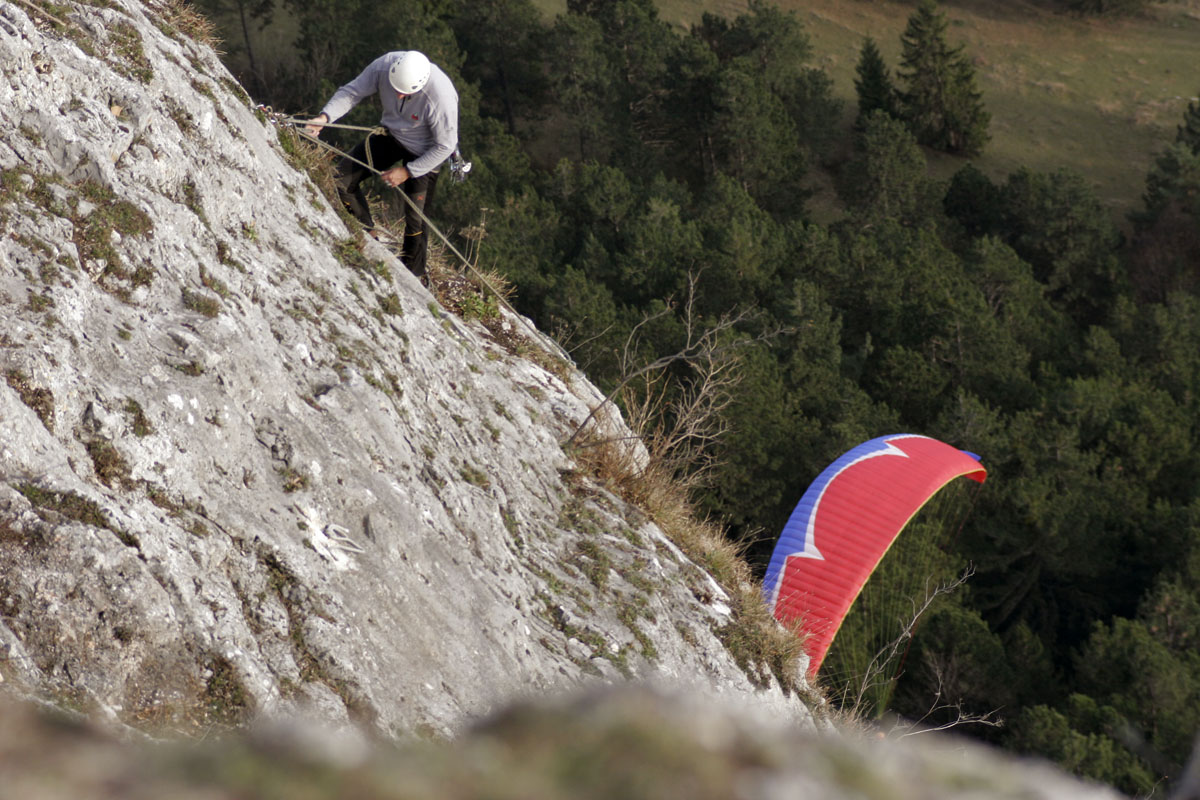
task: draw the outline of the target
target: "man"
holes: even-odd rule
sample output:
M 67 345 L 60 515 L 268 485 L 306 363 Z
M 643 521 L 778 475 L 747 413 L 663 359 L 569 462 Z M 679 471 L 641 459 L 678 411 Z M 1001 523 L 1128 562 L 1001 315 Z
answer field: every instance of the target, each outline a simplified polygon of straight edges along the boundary
M 338 89 L 319 114 L 305 125 L 304 132 L 317 137 L 323 126 L 337 120 L 368 95 L 378 92 L 383 110 L 381 124 L 388 133 L 372 133 L 336 166 L 335 177 L 340 200 L 370 232 L 374 227 L 373 217 L 359 184 L 372 173 L 363 163 L 382 171 L 382 179 L 388 186 L 401 187 L 412 203 L 406 203 L 405 232 L 402 249 L 403 262 L 418 278 L 426 274 L 427 241 L 424 222 L 418 211 L 427 212 L 432 203 L 437 177 L 437 168 L 450 157 L 458 144 L 458 95 L 449 77 L 418 51 L 394 51 L 377 58 L 357 78 Z

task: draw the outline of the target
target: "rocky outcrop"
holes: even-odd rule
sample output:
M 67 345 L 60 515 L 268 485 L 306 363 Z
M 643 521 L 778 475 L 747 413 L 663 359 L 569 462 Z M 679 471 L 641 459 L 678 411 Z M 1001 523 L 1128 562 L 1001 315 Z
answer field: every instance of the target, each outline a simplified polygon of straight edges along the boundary
M 349 231 L 305 173 L 292 167 L 275 131 L 210 50 L 186 36 L 182 7 L 113 0 L 96 6 L 71 4 L 51 16 L 33 5 L 0 3 L 0 304 L 0 674 L 7 685 L 136 725 L 188 730 L 302 707 L 332 721 L 354 718 L 390 735 L 446 735 L 514 698 L 645 676 L 732 694 L 804 719 L 809 711 L 768 676 L 744 673 L 715 635 L 731 618 L 724 592 L 638 511 L 582 473 L 560 444 L 602 396 L 555 348 L 511 316 L 506 321 L 533 359 L 444 309 L 385 249 Z

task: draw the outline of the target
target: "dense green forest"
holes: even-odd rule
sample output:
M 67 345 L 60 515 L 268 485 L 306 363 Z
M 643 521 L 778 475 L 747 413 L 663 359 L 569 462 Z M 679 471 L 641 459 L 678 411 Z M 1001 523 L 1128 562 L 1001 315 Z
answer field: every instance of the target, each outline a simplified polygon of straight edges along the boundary
M 736 19 L 708 15 L 687 30 L 662 22 L 651 0 L 567 0 L 567 12 L 547 21 L 529 0 L 197 0 L 221 24 L 232 62 L 255 99 L 302 114 L 315 112 L 334 89 L 385 50 L 420 48 L 451 74 L 460 90 L 463 148 L 476 167 L 468 183 L 442 186 L 434 221 L 471 241 L 480 263 L 509 277 L 518 307 L 559 337 L 598 384 L 609 389 L 658 356 L 690 353 L 627 387 L 625 403 L 652 409 L 646 425 L 669 434 L 681 478 L 693 483 L 699 509 L 725 521 L 753 564 L 763 567 L 777 532 L 810 480 L 847 448 L 876 435 L 904 431 L 930 435 L 981 455 L 991 477 L 976 494 L 949 508 L 942 572 L 973 565 L 974 575 L 926 613 L 890 702 L 896 714 L 945 725 L 990 713 L 1005 725 L 960 728 L 1010 749 L 1041 754 L 1135 795 L 1160 794 L 1187 757 L 1200 722 L 1200 101 L 1191 101 L 1174 137 L 1161 142 L 1135 215 L 1114 220 L 1080 173 L 1021 169 L 995 181 L 970 162 L 988 147 L 990 116 L 966 54 L 932 0 L 913 5 L 897 63 L 886 63 L 874 41 L 864 39 L 856 74 L 858 112 L 851 128 L 797 16 L 756 0 Z M 835 176 L 840 220 L 820 225 L 811 216 L 805 178 L 816 169 Z M 933 180 L 925 166 L 930 151 L 956 154 L 962 166 L 949 182 Z M 1092 1 L 1074 10 L 1113 11 L 1143 4 Z M 348 121 L 374 125 L 376 109 L 361 106 Z M 255 52 L 268 33 L 286 46 Z M 708 350 L 687 349 L 705 331 Z

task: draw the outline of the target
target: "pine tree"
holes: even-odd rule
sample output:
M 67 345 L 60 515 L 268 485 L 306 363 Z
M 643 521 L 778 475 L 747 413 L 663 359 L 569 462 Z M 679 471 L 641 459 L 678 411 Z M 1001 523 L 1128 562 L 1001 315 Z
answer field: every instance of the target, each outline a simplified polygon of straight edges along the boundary
M 735 178 L 763 209 L 781 216 L 800 216 L 806 192 L 798 186 L 810 163 L 831 146 L 829 131 L 835 130 L 840 107 L 832 94 L 831 83 L 824 74 L 806 66 L 812 45 L 794 13 L 784 13 L 760 0 L 751 0 L 747 12 L 730 21 L 707 13 L 691 33 L 715 55 L 707 97 L 703 98 L 709 124 L 705 134 L 711 159 L 706 167 L 713 174 L 720 172 Z
M 968 237 L 977 237 L 992 234 L 1001 227 L 1003 211 L 999 188 L 980 170 L 969 162 L 952 177 L 942 200 L 943 210 L 947 216 L 961 224 Z
M 901 117 L 896 91 L 887 67 L 874 40 L 868 36 L 862 45 L 859 61 L 856 67 L 855 87 L 858 100 L 858 117 L 855 125 L 860 128 L 868 116 L 875 110 L 882 110 L 890 116 L 897 118 Z
M 907 89 L 900 97 L 905 116 L 919 143 L 944 151 L 966 155 L 978 155 L 989 138 L 987 131 L 990 115 L 983 107 L 981 95 L 976 86 L 974 69 L 964 55 L 962 47 L 950 47 L 946 35 L 948 22 L 934 0 L 924 0 L 909 19 L 902 41 L 903 46 L 901 79 L 907 83 Z
M 1172 292 L 1182 291 L 1195 292 L 1200 285 L 1200 138 L 1190 147 L 1187 141 L 1186 127 L 1196 121 L 1189 118 L 1180 129 L 1180 136 L 1158 156 L 1148 173 L 1143 197 L 1144 209 L 1129 216 L 1136 226 L 1129 258 L 1129 269 L 1133 282 L 1143 299 L 1164 302 Z
M 958 59 L 952 66 L 952 75 L 946 113 L 950 152 L 971 156 L 980 154 L 990 137 L 988 130 L 991 115 L 983 107 L 981 94 L 977 87 L 974 68 L 964 56 L 960 55 Z

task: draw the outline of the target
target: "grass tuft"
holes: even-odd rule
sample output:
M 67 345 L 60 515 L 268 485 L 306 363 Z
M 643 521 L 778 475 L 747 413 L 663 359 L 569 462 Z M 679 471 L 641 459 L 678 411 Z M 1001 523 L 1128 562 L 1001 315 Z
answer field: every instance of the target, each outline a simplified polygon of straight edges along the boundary
M 55 406 L 53 394 L 48 388 L 32 386 L 28 376 L 18 370 L 10 370 L 5 373 L 6 382 L 18 395 L 24 404 L 28 406 L 36 414 L 48 431 L 53 432 L 55 423 L 54 414 Z
M 182 290 L 182 300 L 184 307 L 210 318 L 218 316 L 221 310 L 221 302 L 216 299 L 199 292 L 192 291 L 185 287 Z
M 222 43 L 216 31 L 216 25 L 190 3 L 180 0 L 165 0 L 157 9 L 159 17 L 155 24 L 164 34 L 171 38 L 187 37 L 204 46 L 212 48 L 218 55 L 222 54 L 219 48 Z
M 94 440 L 84 445 L 92 461 L 96 475 L 105 486 L 113 488 L 115 484 L 126 489 L 131 484 L 129 465 L 119 451 L 112 443 L 102 440 Z
M 234 726 L 246 720 L 251 704 L 249 695 L 231 663 L 224 657 L 214 656 L 205 666 L 206 679 L 203 708 L 208 718 L 225 725 Z
M 109 523 L 98 504 L 73 492 L 46 489 L 27 482 L 14 487 L 36 508 L 55 512 L 67 518 L 93 527 L 106 529 L 113 533 L 126 545 L 141 548 L 136 536 Z
M 131 23 L 121 22 L 110 26 L 108 30 L 114 52 L 118 59 L 116 65 L 117 71 L 142 83 L 147 85 L 153 80 L 154 71 L 145 53 L 141 36 L 137 29 Z

